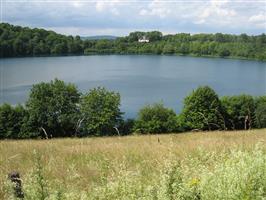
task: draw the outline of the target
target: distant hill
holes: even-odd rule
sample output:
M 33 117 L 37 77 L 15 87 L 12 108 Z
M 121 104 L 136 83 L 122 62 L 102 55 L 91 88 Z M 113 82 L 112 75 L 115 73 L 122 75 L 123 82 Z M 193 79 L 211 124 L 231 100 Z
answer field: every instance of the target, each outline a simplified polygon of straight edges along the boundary
M 82 40 L 100 40 L 104 39 L 109 40 L 114 40 L 118 37 L 117 36 L 107 35 L 99 35 L 97 36 L 91 36 L 81 37 Z

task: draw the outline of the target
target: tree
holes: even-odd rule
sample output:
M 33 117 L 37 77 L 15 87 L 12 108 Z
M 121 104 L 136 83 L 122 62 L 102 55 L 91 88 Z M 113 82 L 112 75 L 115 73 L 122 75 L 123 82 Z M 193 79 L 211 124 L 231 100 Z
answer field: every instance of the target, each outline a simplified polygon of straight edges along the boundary
M 207 86 L 203 86 L 205 87 L 200 87 L 194 91 L 188 96 L 184 99 L 184 106 L 180 117 L 183 121 L 180 123 L 185 124 L 187 129 L 212 130 L 221 129 L 227 129 L 223 117 L 223 111 L 220 100 L 214 90 Z
M 230 56 L 231 53 L 230 52 L 229 48 L 225 45 L 220 45 L 217 50 L 219 56 L 221 57 L 225 57 Z
M 218 34 L 197 34 L 191 35 L 187 33 L 181 33 L 174 35 L 162 35 L 160 31 L 142 32 L 137 31 L 131 33 L 125 37 L 119 37 L 113 40 L 107 40 L 103 39 L 95 40 L 87 40 L 83 41 L 79 36 L 66 36 L 42 29 L 14 26 L 7 23 L 0 23 L 0 57 L 33 56 L 54 54 L 59 55 L 64 54 L 104 54 L 108 53 L 131 54 L 144 54 L 148 53 L 155 54 L 176 54 L 174 53 L 184 54 L 209 55 L 223 57 L 231 56 L 232 57 L 239 57 L 262 60 L 266 60 L 266 35 L 264 34 L 253 36 L 248 36 L 247 34 L 235 35 L 216 33 Z M 144 44 L 137 43 L 137 40 L 144 37 L 148 38 L 150 43 Z
M 172 54 L 176 51 L 175 50 L 174 46 L 170 43 L 166 43 L 163 48 L 163 49 L 162 53 L 165 54 Z
M 188 54 L 189 52 L 189 45 L 185 43 L 182 43 L 179 48 L 179 52 L 182 54 Z
M 4 105 L 0 106 L 0 138 L 14 138 L 12 139 L 20 138 L 22 137 L 21 133 L 23 132 L 25 120 L 23 119 L 26 117 L 27 113 L 27 111 L 20 105 L 13 107 L 11 105 L 7 104 L 2 104 Z
M 121 120 L 122 113 L 120 110 L 120 94 L 112 91 L 109 91 L 102 87 L 98 87 L 90 90 L 89 92 L 82 97 L 81 106 L 81 110 L 82 118 L 84 119 L 82 129 L 83 127 L 83 135 L 87 136 L 88 135 L 110 135 L 115 133 L 114 127 L 118 126 Z
M 135 132 L 148 133 L 164 133 L 173 132 L 177 130 L 177 120 L 175 112 L 171 109 L 165 108 L 162 103 L 154 103 L 156 104 L 144 106 L 139 112 L 135 124 L 134 128 Z
M 133 130 L 135 122 L 135 120 L 133 119 L 125 119 L 127 120 L 122 120 L 119 125 L 118 128 L 119 131 L 121 135 L 128 135 L 132 133 L 133 133 L 134 130 Z
M 256 124 L 258 128 L 266 128 L 266 96 L 261 96 L 263 97 L 258 97 L 255 101 L 256 108 L 255 111 L 256 120 Z
M 158 31 L 154 31 L 150 32 L 147 32 L 146 35 L 147 39 L 148 38 L 150 42 L 158 41 L 162 39 L 162 33 Z
M 256 124 L 254 123 L 255 119 L 255 105 L 253 97 L 249 95 L 238 95 L 240 96 L 236 96 L 224 97 L 221 99 L 222 105 L 225 109 L 227 114 L 228 114 L 227 119 L 229 125 L 230 123 L 230 128 L 233 129 L 246 129 L 254 127 Z
M 143 38 L 141 37 L 145 36 L 145 32 L 141 32 L 137 31 L 135 32 L 131 32 L 128 37 L 127 37 L 129 42 L 135 42 L 139 40 L 137 39 Z
M 63 81 L 56 79 L 48 83 L 43 82 L 35 85 L 34 84 L 30 92 L 29 99 L 26 104 L 27 108 L 29 111 L 29 122 L 34 131 L 40 133 L 38 134 L 44 137 L 49 137 L 51 136 L 56 137 L 71 136 L 74 134 L 77 121 L 78 108 L 77 105 L 79 102 L 80 94 L 77 89 L 75 85 L 71 84 L 67 84 Z
M 224 34 L 220 33 L 216 33 L 214 36 L 215 41 L 218 42 L 222 43 L 225 42 L 225 38 Z

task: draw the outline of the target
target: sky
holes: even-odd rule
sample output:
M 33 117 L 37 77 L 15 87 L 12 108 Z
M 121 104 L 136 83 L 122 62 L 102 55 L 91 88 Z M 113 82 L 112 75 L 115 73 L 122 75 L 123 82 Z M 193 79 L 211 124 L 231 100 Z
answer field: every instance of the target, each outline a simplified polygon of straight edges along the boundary
M 1 21 L 17 25 L 42 28 L 52 30 L 62 34 L 71 35 L 89 36 L 96 35 L 107 35 L 124 36 L 133 31 L 146 31 L 157 30 L 163 32 L 163 34 L 171 34 L 183 32 L 195 34 L 196 33 L 218 33 L 216 32 L 236 34 L 246 33 L 250 35 L 257 35 L 262 33 L 266 33 L 266 0 L 167 0 L 78 0 L 1 0 Z

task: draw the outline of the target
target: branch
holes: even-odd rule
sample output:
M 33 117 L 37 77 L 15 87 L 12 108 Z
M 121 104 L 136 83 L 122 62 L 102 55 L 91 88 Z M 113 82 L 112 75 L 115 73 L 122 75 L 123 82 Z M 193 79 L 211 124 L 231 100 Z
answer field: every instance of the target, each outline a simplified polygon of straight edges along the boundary
M 48 135 L 46 131 L 43 127 L 40 127 L 44 133 L 47 140 L 48 139 L 49 139 Z

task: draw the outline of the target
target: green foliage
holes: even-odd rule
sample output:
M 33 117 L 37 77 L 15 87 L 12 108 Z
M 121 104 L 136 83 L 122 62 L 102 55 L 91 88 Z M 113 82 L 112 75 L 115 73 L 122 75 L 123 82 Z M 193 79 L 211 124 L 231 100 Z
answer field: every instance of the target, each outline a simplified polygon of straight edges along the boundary
M 208 152 L 202 152 L 199 158 L 190 158 L 180 163 L 171 161 L 171 163 L 166 165 L 165 169 L 160 176 L 160 183 L 156 190 L 158 194 L 157 199 L 174 200 L 182 199 L 197 200 L 201 199 L 204 200 L 210 200 L 215 199 L 219 200 L 226 199 L 255 199 L 259 200 L 264 198 L 266 193 L 266 169 L 265 165 L 266 157 L 262 149 L 257 146 L 255 149 L 250 152 L 246 151 L 232 151 L 228 154 L 224 153 L 217 157 L 214 153 Z
M 256 118 L 256 124 L 258 128 L 265 128 L 266 126 L 266 96 L 261 96 L 263 97 L 259 97 L 255 100 L 256 108 L 255 112 Z
M 162 39 L 163 36 L 161 32 L 157 31 L 151 31 L 153 32 L 149 32 L 145 33 L 146 37 L 148 38 L 150 42 L 158 41 Z
M 214 90 L 207 86 L 203 87 L 200 87 L 185 98 L 184 103 L 184 107 L 180 117 L 181 119 L 188 129 L 211 130 L 221 129 L 225 129 L 225 124 L 223 118 L 223 112 L 220 100 Z
M 127 119 L 125 120 L 121 120 L 120 125 L 119 123 L 118 129 L 120 132 L 120 134 L 124 135 L 128 135 L 132 133 L 133 133 L 134 123 L 135 125 L 135 120 L 133 119 Z
M 31 90 L 29 98 L 26 105 L 29 112 L 29 122 L 34 132 L 38 132 L 40 136 L 48 137 L 46 135 L 46 132 L 48 136 L 56 137 L 71 136 L 75 131 L 75 126 L 76 126 L 78 110 L 77 105 L 79 101 L 80 95 L 75 85 L 71 84 L 67 84 L 60 80 L 56 79 L 48 83 L 44 83 L 44 82 L 34 85 Z
M 23 28 L 19 26 L 14 26 L 7 23 L 0 23 L 0 57 L 8 57 L 27 56 L 46 55 L 50 55 L 75 54 L 79 54 L 83 53 L 83 43 L 78 35 L 74 39 L 71 35 L 70 37 L 59 34 L 52 31 L 47 31 L 43 29 L 37 29 Z
M 202 199 L 257 199 L 261 199 L 265 198 L 266 192 L 266 169 L 265 164 L 266 160 L 265 153 L 257 147 L 250 153 L 249 152 L 233 151 L 230 156 L 231 157 L 220 163 L 215 165 L 213 172 L 209 173 L 205 169 L 204 176 L 200 177 L 201 182 L 199 186 Z
M 2 104 L 4 105 L 0 106 L 0 138 L 14 138 L 12 139 L 19 138 L 23 138 L 27 137 L 23 134 L 26 130 L 25 131 L 26 127 L 25 126 L 26 118 L 28 115 L 27 111 L 25 110 L 23 106 L 20 105 L 13 107 L 8 104 Z
M 83 125 L 83 129 L 84 135 L 107 135 L 115 133 L 114 127 L 118 125 L 121 120 L 122 114 L 120 110 L 120 97 L 119 93 L 114 93 L 116 92 L 109 91 L 102 87 L 98 87 L 91 90 L 86 94 L 82 97 L 81 104 L 81 114 L 84 120 Z
M 181 132 L 192 130 L 224 130 L 228 129 L 233 130 L 257 128 L 262 128 L 266 127 L 266 97 L 264 96 L 254 98 L 250 95 L 228 96 L 219 99 L 214 90 L 207 86 L 198 88 L 184 99 L 184 106 L 182 112 L 178 115 L 171 109 L 164 107 L 162 103 L 157 103 L 143 107 L 139 112 L 136 120 L 133 119 L 123 120 L 120 108 L 120 94 L 115 92 L 109 91 L 102 87 L 94 88 L 80 98 L 81 94 L 73 84 L 67 84 L 62 81 L 56 79 L 48 83 L 41 83 L 33 85 L 25 108 L 20 105 L 14 107 L 7 104 L 0 105 L 0 139 L 5 138 L 63 137 L 76 136 L 89 136 L 118 135 L 127 135 L 133 133 L 158 133 Z
M 230 130 L 231 129 L 246 129 L 254 127 L 256 127 L 255 118 L 255 103 L 253 97 L 249 95 L 241 95 L 237 96 L 223 97 L 221 100 L 222 104 L 226 111 L 227 115 L 226 119 L 229 125 Z
M 161 32 L 156 31 L 146 32 L 140 32 L 138 31 L 130 33 L 127 37 L 120 37 L 114 40 L 108 40 L 104 39 L 96 40 L 81 40 L 79 36 L 65 36 L 54 32 L 41 29 L 35 29 L 25 28 L 18 26 L 14 26 L 7 23 L 0 23 L 0 57 L 30 56 L 43 55 L 79 54 L 164 54 L 178 54 L 204 56 L 227 57 L 243 58 L 261 60 L 266 60 L 266 36 L 264 33 L 256 36 L 249 36 L 245 34 L 237 35 L 224 34 L 220 33 L 212 34 L 198 34 L 192 35 L 185 33 L 181 33 L 173 35 L 167 35 L 163 36 Z M 139 43 L 138 40 L 145 36 L 149 41 L 149 43 Z
M 144 107 L 139 111 L 138 116 L 136 120 L 134 128 L 135 132 L 148 133 L 164 133 L 173 132 L 177 130 L 177 120 L 175 112 L 171 109 L 165 108 L 162 103 L 156 103 L 152 105 L 148 105 Z

